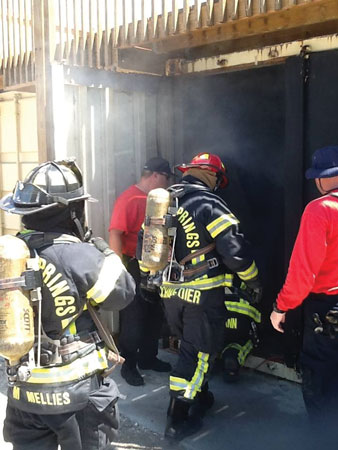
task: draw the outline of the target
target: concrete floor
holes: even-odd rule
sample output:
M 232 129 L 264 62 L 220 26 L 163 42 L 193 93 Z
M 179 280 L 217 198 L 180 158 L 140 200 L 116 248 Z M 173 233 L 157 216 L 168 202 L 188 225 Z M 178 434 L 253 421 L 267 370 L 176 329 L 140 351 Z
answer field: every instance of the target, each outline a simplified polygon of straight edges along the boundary
M 243 369 L 240 381 L 234 384 L 224 384 L 221 372 L 216 370 L 209 384 L 216 399 L 214 406 L 204 420 L 204 428 L 195 435 L 183 440 L 177 448 L 200 450 L 219 450 L 223 449 L 240 450 L 260 450 L 264 449 L 285 450 L 300 450 L 313 448 L 318 448 L 310 435 L 301 392 L 301 388 L 299 384 L 283 380 L 247 369 Z M 168 401 L 168 375 L 147 371 L 143 371 L 146 384 L 142 387 L 131 387 L 124 382 L 119 373 L 113 375 L 121 391 L 128 397 L 119 403 L 121 413 L 139 426 L 158 434 L 157 448 L 168 448 L 162 437 L 165 424 Z M 177 356 L 161 350 L 161 358 L 174 363 Z
M 264 449 L 283 450 L 306 450 L 318 448 L 314 443 L 307 422 L 301 392 L 300 385 L 256 372 L 250 369 L 243 369 L 240 381 L 235 384 L 224 384 L 221 372 L 216 370 L 210 382 L 210 387 L 216 398 L 215 404 L 205 419 L 203 429 L 195 435 L 188 438 L 173 446 L 169 445 L 163 438 L 168 400 L 168 374 L 160 374 L 149 371 L 143 371 L 146 386 L 133 387 L 126 384 L 120 375 L 119 368 L 112 374 L 122 394 L 126 395 L 126 399 L 119 402 L 122 419 L 122 425 L 118 442 L 113 442 L 110 449 L 130 449 L 134 450 L 179 448 L 189 450 L 219 450 L 223 449 L 240 450 L 260 450 Z M 2 364 L 0 370 L 0 421 L 4 419 L 6 400 L 5 392 L 6 378 Z M 161 350 L 160 357 L 174 364 L 177 355 Z M 10 450 L 11 446 L 0 440 L 0 450 Z

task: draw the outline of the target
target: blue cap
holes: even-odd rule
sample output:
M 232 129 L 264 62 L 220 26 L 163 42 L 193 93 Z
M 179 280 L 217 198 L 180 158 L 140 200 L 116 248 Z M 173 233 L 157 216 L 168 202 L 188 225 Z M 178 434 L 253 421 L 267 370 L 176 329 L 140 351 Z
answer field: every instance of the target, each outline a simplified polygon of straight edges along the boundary
M 328 146 L 323 148 L 316 150 L 312 157 L 312 167 L 307 170 L 305 174 L 307 179 L 324 178 L 328 178 L 338 176 L 338 146 Z

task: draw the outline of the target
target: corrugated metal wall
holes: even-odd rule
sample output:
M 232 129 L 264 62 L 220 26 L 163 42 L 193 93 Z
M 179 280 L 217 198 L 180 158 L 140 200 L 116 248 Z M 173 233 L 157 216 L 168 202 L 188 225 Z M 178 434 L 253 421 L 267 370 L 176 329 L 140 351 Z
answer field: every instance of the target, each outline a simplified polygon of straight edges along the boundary
M 0 94 L 0 162 L 1 166 L 0 179 L 0 197 L 12 191 L 15 184 L 18 179 L 23 179 L 30 170 L 38 164 L 38 157 L 37 129 L 36 108 L 36 100 L 34 94 L 10 92 Z M 16 215 L 9 215 L 1 211 L 0 234 L 12 234 L 20 229 L 20 217 Z
M 159 87 L 159 78 L 154 79 L 154 86 L 149 90 L 134 77 L 128 78 L 127 74 L 122 84 L 117 82 L 114 87 L 88 87 L 77 84 L 65 84 L 60 95 L 60 90 L 54 97 L 55 137 L 55 157 L 75 156 L 83 171 L 87 191 L 100 202 L 90 203 L 87 216 L 89 225 L 95 234 L 108 239 L 108 229 L 111 213 L 115 199 L 123 190 L 138 180 L 143 166 L 147 158 L 160 154 L 171 160 L 172 151 L 171 112 L 167 105 L 170 101 L 170 85 L 166 83 Z M 159 126 L 160 122 L 166 126 Z M 110 73 L 110 79 L 114 78 Z

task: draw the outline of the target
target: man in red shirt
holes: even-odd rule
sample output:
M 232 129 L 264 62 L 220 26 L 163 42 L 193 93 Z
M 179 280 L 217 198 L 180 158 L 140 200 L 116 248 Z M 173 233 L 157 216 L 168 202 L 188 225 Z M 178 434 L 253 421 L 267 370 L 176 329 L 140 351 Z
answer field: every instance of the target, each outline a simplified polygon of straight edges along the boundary
M 170 176 L 172 175 L 168 161 L 160 157 L 155 157 L 148 160 L 144 167 L 140 181 L 136 184 L 131 186 L 118 197 L 113 210 L 109 229 L 110 235 L 109 243 L 111 248 L 122 258 L 128 270 L 133 276 L 136 282 L 137 288 L 134 300 L 120 315 L 120 327 L 119 344 L 121 352 L 125 359 L 121 372 L 122 377 L 130 384 L 136 386 L 145 384 L 143 379 L 137 368 L 154 370 L 161 372 L 169 372 L 171 368 L 170 364 L 157 359 L 158 341 L 163 321 L 163 311 L 159 294 L 150 294 L 140 289 L 140 275 L 138 263 L 135 258 L 137 241 L 137 235 L 144 221 L 147 195 L 150 190 L 157 188 L 167 188 Z
M 270 317 L 273 327 L 280 332 L 284 332 L 283 325 L 287 311 L 295 308 L 304 302 L 304 333 L 301 360 L 303 383 L 303 396 L 310 419 L 314 419 L 314 424 L 321 426 L 321 433 L 326 430 L 325 436 L 330 436 L 338 416 L 338 336 L 327 318 L 327 313 L 332 314 L 338 313 L 338 146 L 330 146 L 318 150 L 313 154 L 312 167 L 306 171 L 306 179 L 315 179 L 316 186 L 322 196 L 310 202 L 304 210 L 297 238 L 293 250 L 285 283 L 278 296 Z

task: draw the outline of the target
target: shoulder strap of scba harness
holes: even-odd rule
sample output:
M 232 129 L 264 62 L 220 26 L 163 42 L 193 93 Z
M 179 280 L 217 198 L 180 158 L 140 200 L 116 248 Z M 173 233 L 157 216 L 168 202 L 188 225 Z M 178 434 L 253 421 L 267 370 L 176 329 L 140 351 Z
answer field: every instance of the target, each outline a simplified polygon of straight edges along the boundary
M 173 198 L 179 198 L 179 199 L 188 194 L 193 192 L 202 191 L 206 191 L 211 192 L 211 190 L 209 187 L 198 184 L 186 183 L 178 183 L 180 184 L 175 184 L 169 187 L 168 190 Z
M 75 236 L 70 235 L 66 234 L 46 232 L 32 231 L 25 231 L 17 234 L 17 237 L 25 241 L 30 250 L 36 249 L 37 250 L 50 245 L 55 244 L 62 244 L 81 243 L 81 240 Z
M 175 256 L 176 232 L 175 233 L 171 255 L 171 260 L 163 272 L 163 281 L 182 282 L 183 280 L 188 281 L 205 274 L 211 269 L 218 267 L 219 263 L 218 259 L 215 257 L 206 261 L 202 261 L 194 265 L 194 267 L 185 267 L 186 264 L 190 262 L 195 258 L 209 253 L 214 250 L 216 246 L 214 242 L 192 253 L 190 253 L 177 263 Z M 182 183 L 173 185 L 168 189 L 173 199 L 180 200 L 186 195 L 194 192 L 205 191 L 211 192 L 210 188 L 198 184 Z M 171 279 L 174 274 L 173 267 L 175 264 L 178 268 L 181 275 L 175 275 L 175 280 Z
M 62 331 L 61 335 L 80 317 L 84 310 L 86 304 L 89 313 L 97 327 L 100 336 L 102 340 L 106 345 L 109 350 L 108 359 L 114 363 L 115 363 L 111 368 L 104 371 L 103 376 L 108 376 L 116 366 L 118 364 L 123 364 L 124 360 L 119 354 L 117 347 L 108 329 L 102 321 L 97 313 L 88 300 L 83 305 L 78 312 Z M 30 231 L 18 233 L 17 237 L 18 237 L 24 240 L 31 251 L 35 251 L 50 245 L 59 244 L 66 244 L 83 243 L 80 239 L 75 236 L 65 234 L 48 232 Z M 92 244 L 107 257 L 113 251 L 107 251 L 108 246 L 102 238 L 96 238 L 92 240 Z M 41 275 L 39 288 L 42 286 Z

